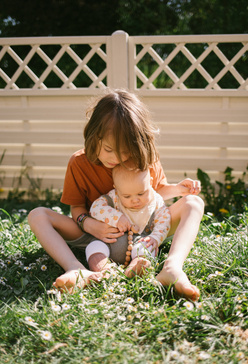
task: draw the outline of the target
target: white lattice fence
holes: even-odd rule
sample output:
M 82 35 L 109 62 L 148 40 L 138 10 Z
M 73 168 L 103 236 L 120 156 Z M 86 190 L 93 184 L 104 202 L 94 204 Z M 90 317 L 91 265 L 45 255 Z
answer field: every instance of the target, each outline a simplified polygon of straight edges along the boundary
M 156 82 L 162 73 L 166 76 L 160 88 L 174 90 L 179 90 L 188 91 L 193 88 L 185 84 L 195 71 L 198 73 L 198 77 L 202 78 L 207 84 L 203 87 L 196 86 L 195 88 L 206 91 L 213 90 L 219 91 L 224 89 L 233 89 L 241 91 L 248 90 L 247 68 L 248 58 L 248 39 L 247 35 L 226 35 L 218 36 L 167 36 L 131 37 L 129 42 L 130 62 L 130 79 L 132 80 L 130 86 L 134 90 L 138 88 L 142 91 L 149 90 L 153 91 L 157 89 Z M 208 70 L 209 62 L 218 61 L 217 74 L 213 75 L 213 70 Z M 229 72 L 235 82 L 231 82 L 230 76 L 227 84 L 223 87 L 220 86 L 220 82 Z M 187 62 L 187 69 L 182 72 L 183 64 L 181 64 Z M 175 62 L 176 58 L 182 63 L 178 66 Z M 176 72 L 173 68 L 183 73 L 179 76 Z M 144 67 L 149 63 L 151 67 Z M 165 44 L 171 47 L 164 48 Z M 194 50 L 197 56 L 193 55 Z M 224 50 L 229 54 L 225 55 Z M 140 86 L 136 85 L 139 81 Z
M 41 178 L 41 188 L 62 188 L 65 170 L 70 155 L 83 145 L 82 133 L 85 121 L 85 111 L 93 96 L 103 92 L 108 87 L 124 87 L 136 92 L 148 106 L 156 123 L 161 131 L 158 141 L 158 147 L 163 165 L 169 181 L 175 182 L 183 178 L 185 173 L 194 178 L 198 167 L 208 172 L 213 180 L 222 178 L 222 173 L 228 165 L 234 169 L 234 175 L 240 176 L 245 169 L 248 161 L 248 73 L 247 60 L 248 35 L 153 37 L 129 37 L 125 32 L 116 32 L 112 36 L 90 37 L 30 38 L 0 39 L 0 155 L 6 150 L 0 169 L 0 181 L 6 193 L 12 187 L 14 177 L 18 177 L 24 169 L 34 179 Z M 27 178 L 23 178 L 22 185 L 26 189 L 30 183 Z

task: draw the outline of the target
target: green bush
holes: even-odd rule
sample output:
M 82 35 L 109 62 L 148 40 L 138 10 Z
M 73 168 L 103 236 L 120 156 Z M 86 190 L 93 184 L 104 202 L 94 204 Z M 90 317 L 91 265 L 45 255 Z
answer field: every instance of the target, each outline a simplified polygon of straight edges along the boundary
M 218 220 L 222 220 L 223 218 L 228 217 L 242 213 L 247 210 L 248 200 L 248 186 L 246 181 L 248 166 L 240 179 L 236 180 L 232 173 L 233 169 L 229 167 L 226 168 L 224 172 L 225 178 L 223 183 L 219 181 L 215 181 L 215 183 L 212 183 L 207 173 L 203 171 L 199 168 L 197 171 L 197 177 L 201 182 L 202 194 L 206 203 L 205 208 L 206 212 L 212 213 Z

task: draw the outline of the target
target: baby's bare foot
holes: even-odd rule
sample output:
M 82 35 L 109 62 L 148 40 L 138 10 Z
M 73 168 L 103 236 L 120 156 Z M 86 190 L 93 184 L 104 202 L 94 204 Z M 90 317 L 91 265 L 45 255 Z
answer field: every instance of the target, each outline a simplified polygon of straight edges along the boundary
M 200 292 L 198 288 L 190 283 L 190 282 L 187 276 L 182 270 L 170 268 L 165 266 L 164 267 L 160 273 L 156 276 L 156 278 L 163 286 L 167 286 L 174 285 L 176 292 L 180 295 L 184 297 L 193 301 L 194 301 L 198 300 L 200 296 Z
M 72 270 L 65 273 L 56 279 L 56 280 L 53 285 L 61 291 L 64 292 L 73 293 L 75 288 L 83 288 L 91 283 L 91 281 L 99 282 L 102 277 L 102 274 L 98 272 L 93 272 L 85 269 L 78 269 L 76 270 Z
M 106 264 L 104 268 L 101 272 L 102 273 L 102 277 L 107 278 L 107 280 L 111 276 L 117 272 L 117 264 L 115 263 L 110 263 Z
M 144 275 L 147 269 L 151 266 L 151 262 L 144 258 L 140 257 L 138 258 L 134 258 L 129 265 L 125 271 L 125 275 L 129 278 L 131 278 L 135 276 L 135 275 L 142 276 Z

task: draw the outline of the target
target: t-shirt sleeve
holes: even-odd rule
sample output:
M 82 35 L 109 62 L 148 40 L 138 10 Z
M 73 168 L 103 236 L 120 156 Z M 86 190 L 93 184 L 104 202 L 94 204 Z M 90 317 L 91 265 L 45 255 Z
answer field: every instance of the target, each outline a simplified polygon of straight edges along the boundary
M 168 184 L 167 179 L 164 172 L 163 168 L 160 161 L 158 161 L 150 168 L 150 172 L 152 179 L 153 177 L 152 186 L 155 191 L 157 191 L 163 186 Z
M 76 156 L 74 154 L 70 159 L 68 164 L 67 169 L 65 176 L 63 191 L 61 199 L 61 202 L 65 204 L 72 205 L 86 205 L 86 194 L 83 187 L 84 187 L 83 180 L 83 175 L 82 168 L 78 165 Z M 80 187 L 79 185 L 78 181 L 79 183 L 80 181 Z

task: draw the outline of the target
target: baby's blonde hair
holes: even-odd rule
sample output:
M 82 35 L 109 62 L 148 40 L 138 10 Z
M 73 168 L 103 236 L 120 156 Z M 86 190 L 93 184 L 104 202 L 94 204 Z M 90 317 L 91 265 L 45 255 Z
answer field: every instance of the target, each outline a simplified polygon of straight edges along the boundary
M 149 168 L 147 168 L 144 170 L 143 171 L 135 166 L 135 163 L 132 161 L 130 160 L 122 164 L 120 164 L 114 167 L 112 171 L 113 182 L 115 186 L 118 185 L 118 181 L 124 181 L 128 179 L 133 179 L 140 173 L 148 175 L 150 178 L 150 173 Z

